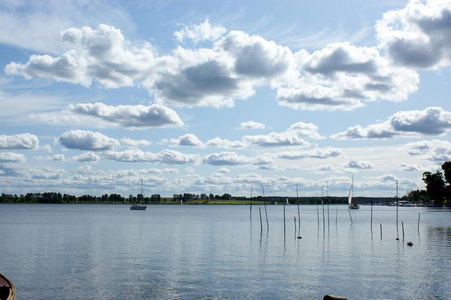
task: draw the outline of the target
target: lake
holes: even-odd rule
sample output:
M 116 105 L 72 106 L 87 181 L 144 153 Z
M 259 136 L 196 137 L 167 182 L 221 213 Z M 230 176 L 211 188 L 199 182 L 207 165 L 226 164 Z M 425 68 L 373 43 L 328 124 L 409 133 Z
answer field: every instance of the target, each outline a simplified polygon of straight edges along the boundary
M 249 206 L 181 205 L 151 205 L 144 211 L 130 211 L 126 205 L 86 205 L 4 204 L 0 207 L 0 245 L 1 251 L 0 272 L 12 280 L 17 289 L 17 299 L 282 299 L 321 299 L 326 293 L 355 299 L 451 299 L 451 210 L 445 208 L 399 207 L 397 232 L 396 225 L 396 207 L 374 206 L 371 229 L 371 210 L 369 205 L 351 211 L 352 223 L 347 207 L 342 205 L 323 206 L 300 205 L 300 233 L 297 205 L 284 206 L 278 205 L 265 206 L 253 206 L 251 216 Z M 261 226 L 259 208 L 262 216 Z M 269 226 L 267 230 L 266 213 Z

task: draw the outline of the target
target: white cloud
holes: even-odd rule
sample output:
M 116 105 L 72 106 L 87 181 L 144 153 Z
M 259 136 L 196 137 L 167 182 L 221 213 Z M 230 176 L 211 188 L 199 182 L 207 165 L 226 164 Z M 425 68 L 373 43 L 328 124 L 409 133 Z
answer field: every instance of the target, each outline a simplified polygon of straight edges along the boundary
M 156 154 L 149 152 L 145 152 L 139 149 L 134 148 L 129 150 L 121 151 L 109 151 L 103 154 L 104 157 L 108 159 L 117 161 L 126 162 L 153 162 L 157 160 L 156 155 Z
M 217 171 L 220 173 L 230 173 L 231 172 L 230 169 L 223 167 L 222 167 Z
M 318 149 L 314 149 L 306 151 L 287 151 L 281 152 L 277 155 L 279 158 L 291 160 L 295 160 L 309 158 L 313 158 L 324 159 L 328 158 L 333 157 L 343 156 L 343 152 L 338 149 L 334 148 L 327 148 L 323 149 L 317 148 Z
M 93 172 L 93 170 L 91 166 L 87 165 L 79 167 L 76 170 L 77 173 L 80 174 L 86 175 L 88 174 L 92 174 Z
M 422 168 L 422 167 L 417 165 L 413 165 L 402 163 L 400 164 L 400 168 L 402 171 L 411 172 L 421 172 Z
M 267 155 L 257 155 L 253 160 L 252 164 L 256 166 L 268 166 L 274 164 L 274 161 L 271 156 Z
M 117 124 L 129 128 L 167 127 L 183 126 L 183 123 L 175 111 L 167 107 L 161 105 L 155 104 L 148 106 L 139 105 L 133 106 L 128 105 L 110 106 L 100 103 L 96 103 L 92 104 L 88 103 L 71 105 L 67 108 L 72 113 L 90 116 L 96 118 L 103 120 L 111 124 Z
M 262 147 L 270 147 L 293 146 L 300 146 L 305 147 L 311 145 L 302 138 L 310 138 L 319 139 L 323 137 L 317 132 L 318 127 L 311 123 L 297 122 L 299 123 L 292 124 L 286 131 L 278 133 L 276 132 L 272 132 L 266 135 L 247 135 L 242 138 L 243 142 L 250 144 L 256 145 Z
M 52 156 L 41 157 L 43 156 L 37 156 L 33 157 L 34 159 L 42 161 L 42 160 L 53 161 L 65 161 L 65 156 L 62 154 L 56 154 Z
M 96 151 L 110 150 L 118 147 L 121 144 L 116 139 L 110 138 L 100 133 L 96 132 L 87 131 L 79 130 L 74 130 L 63 133 L 58 140 L 59 143 L 67 148 L 74 149 Z
M 303 50 L 294 54 L 299 70 L 305 72 L 299 78 L 288 81 L 287 85 L 278 88 L 277 97 L 280 105 L 296 109 L 321 110 L 351 110 L 363 106 L 365 102 L 381 99 L 393 101 L 407 100 L 408 95 L 416 91 L 419 81 L 419 75 L 412 70 L 400 67 L 395 67 L 385 58 L 381 56 L 377 48 L 373 47 L 356 47 L 346 42 L 330 44 L 326 47 L 311 54 Z
M 245 99 L 253 95 L 255 92 L 251 81 L 241 78 L 234 73 L 231 64 L 230 58 L 210 49 L 190 50 L 178 48 L 174 52 L 172 57 L 162 57 L 158 59 L 158 63 L 155 70 L 156 74 L 155 78 L 151 78 L 142 84 L 154 94 L 156 103 L 178 106 L 190 106 L 233 107 L 235 99 Z
M 153 66 L 154 59 L 151 47 L 147 44 L 140 48 L 131 47 L 122 34 L 120 30 L 110 26 L 101 24 L 95 29 L 86 26 L 81 29 L 71 28 L 63 32 L 62 41 L 73 48 L 58 57 L 52 57 L 48 55 L 31 55 L 27 64 L 10 63 L 5 68 L 6 73 L 12 75 L 21 75 L 29 79 L 33 77 L 73 83 L 89 87 L 94 79 L 106 88 L 115 88 L 134 85 L 134 80 L 142 80 L 141 76 Z
M 164 150 L 157 153 L 145 152 L 139 149 L 130 149 L 122 152 L 116 151 L 109 151 L 104 153 L 103 156 L 108 159 L 113 160 L 124 162 L 155 162 L 163 164 L 176 165 L 197 164 L 199 160 L 199 156 L 195 154 L 184 154 L 180 152 L 172 150 Z
M 392 138 L 396 136 L 427 135 L 443 135 L 447 133 L 451 130 L 451 112 L 446 111 L 442 108 L 438 107 L 429 107 L 424 110 L 402 111 L 396 113 L 390 117 L 388 121 L 376 124 L 372 124 L 365 128 L 363 128 L 359 125 L 351 127 L 344 132 L 342 132 L 332 135 L 331 138 L 338 139 L 362 139 L 385 138 Z
M 32 134 L 26 133 L 22 133 L 24 134 L 18 134 L 13 136 L 1 135 L 0 136 L 0 149 L 8 149 L 12 150 L 23 149 L 38 149 L 39 144 L 39 140 L 37 136 Z
M 26 160 L 25 156 L 22 154 L 11 152 L 0 152 L 0 163 L 14 163 L 25 162 Z
M 194 147 L 203 148 L 206 146 L 193 134 L 186 134 L 176 139 L 170 139 L 169 142 L 174 145 L 179 146 L 183 146 Z
M 437 0 L 421 1 L 415 0 L 408 3 L 405 8 L 386 12 L 376 25 L 377 37 L 380 42 L 380 47 L 386 50 L 393 63 L 418 69 L 445 67 L 451 63 L 451 38 L 450 25 L 449 21 L 451 16 L 451 3 L 446 0 Z
M 174 32 L 174 34 L 177 40 L 183 43 L 187 40 L 192 40 L 195 45 L 198 41 L 210 40 L 214 41 L 219 39 L 222 35 L 226 33 L 226 29 L 220 25 L 216 26 L 212 26 L 209 22 L 208 18 L 202 23 L 189 26 L 185 26 L 182 30 Z
M 100 158 L 98 155 L 91 151 L 89 151 L 76 156 L 72 156 L 71 160 L 81 162 L 96 162 L 100 160 Z
M 262 135 L 244 136 L 243 140 L 247 143 L 261 147 L 272 147 L 293 146 L 300 146 L 305 147 L 311 145 L 307 141 L 288 132 L 276 133 L 277 132 L 272 132 L 266 135 Z
M 352 159 L 349 161 L 348 162 L 345 167 L 347 168 L 354 169 L 373 169 L 374 167 L 374 165 L 372 163 L 363 161 L 360 160 L 355 158 L 356 159 Z
M 431 140 L 427 141 L 426 140 L 422 141 L 409 143 L 405 145 L 406 151 L 411 155 L 420 155 L 431 161 L 451 161 L 451 142 L 443 140 Z
M 137 148 L 141 147 L 145 147 L 151 145 L 151 142 L 146 140 L 140 139 L 142 140 L 135 140 L 127 138 L 124 138 L 120 140 L 120 142 L 128 147 Z
M 445 134 L 451 130 L 451 112 L 447 111 L 439 107 L 429 107 L 422 111 L 417 110 L 411 111 L 402 111 L 395 114 L 390 118 L 390 122 L 394 129 L 399 132 L 412 132 L 419 133 L 423 135 L 441 135 Z
M 259 122 L 252 121 L 248 121 L 246 122 L 242 122 L 240 125 L 239 129 L 243 130 L 254 129 L 265 129 L 265 125 Z
M 35 180 L 60 180 L 65 171 L 62 169 L 56 169 L 48 167 L 45 168 L 41 170 L 37 170 L 33 169 L 27 171 L 27 176 L 28 176 Z
M 250 77 L 264 79 L 269 79 L 284 74 L 292 64 L 292 52 L 286 47 L 281 46 L 272 41 L 268 41 L 259 36 L 251 36 L 241 31 L 232 31 L 215 45 L 217 47 L 231 55 L 234 61 L 234 69 L 237 74 Z
M 205 143 L 207 147 L 226 148 L 224 149 L 231 148 L 245 148 L 246 146 L 246 144 L 240 141 L 230 141 L 226 139 L 222 139 L 222 138 L 217 137 L 215 138 L 210 140 Z
M 246 157 L 238 154 L 234 152 L 222 152 L 218 153 L 215 153 L 204 156 L 202 160 L 204 164 L 217 165 L 236 165 L 247 164 L 251 161 Z

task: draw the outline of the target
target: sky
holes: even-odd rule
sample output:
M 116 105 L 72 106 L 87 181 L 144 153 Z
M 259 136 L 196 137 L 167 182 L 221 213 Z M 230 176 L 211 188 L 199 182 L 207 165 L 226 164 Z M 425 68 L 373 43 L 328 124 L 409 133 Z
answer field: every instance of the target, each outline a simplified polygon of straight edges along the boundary
M 301 0 L 255 1 L 122 1 L 60 0 L 27 1 L 5 0 L 0 2 L 0 193 L 58 192 L 76 195 L 98 195 L 118 193 L 126 197 L 139 193 L 142 178 L 145 196 L 156 194 L 166 197 L 186 193 L 243 196 L 275 195 L 284 196 L 346 196 L 353 180 L 354 196 L 395 197 L 397 181 L 400 196 L 413 189 L 425 189 L 422 172 L 439 170 L 443 162 L 451 160 L 451 67 L 451 1 L 420 1 L 382 0 L 314 1 Z

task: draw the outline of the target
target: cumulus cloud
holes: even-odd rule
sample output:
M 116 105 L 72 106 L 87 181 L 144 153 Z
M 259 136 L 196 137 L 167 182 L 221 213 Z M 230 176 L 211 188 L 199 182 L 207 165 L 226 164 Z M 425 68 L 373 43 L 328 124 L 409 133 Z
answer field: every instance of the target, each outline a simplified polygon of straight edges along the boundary
M 167 107 L 161 105 L 155 104 L 148 106 L 139 105 L 133 106 L 128 105 L 110 106 L 100 103 L 95 103 L 93 104 L 87 103 L 71 105 L 67 108 L 70 112 L 78 114 L 85 115 L 103 120 L 110 123 L 132 128 L 163 127 L 172 127 L 184 125 L 183 123 L 175 111 Z
M 239 129 L 243 130 L 254 129 L 265 129 L 265 125 L 259 122 L 252 121 L 248 121 L 246 122 L 242 122 L 240 125 Z
M 136 148 L 149 146 L 151 143 L 150 141 L 144 140 L 143 139 L 139 140 L 135 140 L 127 138 L 124 138 L 119 141 L 122 143 L 122 144 L 127 146 L 128 147 Z
M 431 0 L 427 1 L 411 1 L 402 9 L 386 12 L 376 25 L 377 37 L 380 42 L 380 47 L 386 50 L 391 60 L 396 64 L 420 69 L 435 68 L 446 66 L 451 63 L 451 34 L 450 30 L 451 10 L 451 3 L 446 0 Z
M 74 130 L 63 133 L 58 140 L 59 143 L 67 148 L 72 149 L 95 151 L 111 150 L 118 147 L 121 144 L 116 139 L 110 138 L 100 133 L 96 132 L 87 131 L 81 130 Z
M 222 57 L 213 50 L 205 49 L 197 51 L 177 49 L 174 57 L 167 58 L 168 62 L 161 62 L 158 66 L 157 77 L 152 81 L 148 81 L 143 84 L 155 94 L 155 101 L 158 103 L 179 106 L 201 106 L 224 107 L 232 107 L 234 104 L 234 99 L 245 99 L 253 95 L 254 91 L 252 85 L 249 81 L 243 80 L 233 74 L 228 60 Z M 179 66 L 177 68 L 171 67 L 171 65 Z
M 400 164 L 400 168 L 402 171 L 411 172 L 420 172 L 422 169 L 422 167 L 420 166 L 408 164 L 402 163 Z
M 326 149 L 316 148 L 318 149 L 314 149 L 306 151 L 285 151 L 278 154 L 277 156 L 282 159 L 295 160 L 309 158 L 313 158 L 324 159 L 328 158 L 333 157 L 343 156 L 343 152 L 338 149 L 334 148 L 324 148 Z
M 24 149 L 37 149 L 39 145 L 39 139 L 35 135 L 27 133 L 22 133 L 24 134 L 19 134 L 11 136 L 4 135 L 0 135 L 0 149 L 9 149 L 13 150 Z
M 303 75 L 284 86 L 279 87 L 277 91 L 277 97 L 280 105 L 286 106 L 295 109 L 322 110 L 351 110 L 363 106 L 365 102 L 383 99 L 394 101 L 406 100 L 408 95 L 416 91 L 419 80 L 418 74 L 411 69 L 393 66 L 390 61 L 381 56 L 377 48 L 373 47 L 357 47 L 345 42 L 331 44 L 324 48 L 310 54 L 303 50 L 293 54 L 299 70 L 303 72 Z
M 169 150 L 165 150 L 158 152 L 160 153 L 145 152 L 139 149 L 130 149 L 122 152 L 116 151 L 109 151 L 104 153 L 103 156 L 108 159 L 117 161 L 126 162 L 155 162 L 163 164 L 181 165 L 192 164 L 197 164 L 199 160 L 199 156 L 195 154 L 185 154 L 177 151 Z
M 419 155 L 423 156 L 428 160 L 441 162 L 446 161 L 451 161 L 451 142 L 443 140 L 427 140 L 422 141 L 409 143 L 405 145 L 406 150 L 409 154 L 414 156 Z
M 231 55 L 234 60 L 234 69 L 237 74 L 256 78 L 267 79 L 280 75 L 286 72 L 290 66 L 292 61 L 292 52 L 286 47 L 279 45 L 272 41 L 268 41 L 259 36 L 251 36 L 241 31 L 232 31 L 220 41 L 215 46 Z
M 357 169 L 373 169 L 374 167 L 374 165 L 372 163 L 359 160 L 360 159 L 351 159 L 351 160 L 347 162 L 345 166 L 346 168 Z
M 39 78 L 67 82 L 89 86 L 95 80 L 107 88 L 115 88 L 134 85 L 134 80 L 140 80 L 142 75 L 154 64 L 154 56 L 150 45 L 146 44 L 141 48 L 132 47 L 125 39 L 120 30 L 110 26 L 101 24 L 95 29 L 88 27 L 78 28 L 71 28 L 63 32 L 62 37 L 63 42 L 72 49 L 55 58 L 48 55 L 31 55 L 26 65 L 12 62 L 5 67 L 5 73 L 13 75 L 21 75 L 28 79 L 33 78 Z
M 214 41 L 217 40 L 226 33 L 226 29 L 222 26 L 218 25 L 219 26 L 212 26 L 209 22 L 208 17 L 203 23 L 199 24 L 195 24 L 190 26 L 186 26 L 181 30 L 174 33 L 177 40 L 183 43 L 187 40 L 192 40 L 195 45 L 198 41 L 210 40 Z
M 217 171 L 220 173 L 230 173 L 231 172 L 230 169 L 223 167 L 222 167 Z
M 274 164 L 274 160 L 268 155 L 257 155 L 253 160 L 252 164 L 256 166 L 268 166 Z
M 221 152 L 219 153 L 215 153 L 204 156 L 202 160 L 204 164 L 217 165 L 235 165 L 246 164 L 250 162 L 250 160 L 246 157 L 238 154 L 234 152 Z
M 170 139 L 169 142 L 174 145 L 179 146 L 183 146 L 194 147 L 203 148 L 206 146 L 193 134 L 186 134 L 176 139 Z
M 65 156 L 62 154 L 56 154 L 52 156 L 41 157 L 43 156 L 38 156 L 34 157 L 34 159 L 39 160 L 56 161 L 65 161 Z
M 333 43 L 312 53 L 302 49 L 294 53 L 288 48 L 259 36 L 239 31 L 226 32 L 222 26 L 212 26 L 207 18 L 203 23 L 186 27 L 175 33 L 176 38 L 183 42 L 189 39 L 195 43 L 205 40 L 216 41 L 210 48 L 189 49 L 178 47 L 166 55 L 158 56 L 149 44 L 134 46 L 123 35 L 120 30 L 111 26 L 101 25 L 94 29 L 89 27 L 71 28 L 63 32 L 62 40 L 69 50 L 59 56 L 41 55 L 31 55 L 25 64 L 11 62 L 4 68 L 8 75 L 18 75 L 27 78 L 41 78 L 89 86 L 95 82 L 106 88 L 137 86 L 147 89 L 158 105 L 232 107 L 235 101 L 253 96 L 257 87 L 264 85 L 277 90 L 278 104 L 294 109 L 313 110 L 351 110 L 364 106 L 367 102 L 379 100 L 402 101 L 417 90 L 419 82 L 418 68 L 435 68 L 449 65 L 451 58 L 451 37 L 449 32 L 450 4 L 445 0 L 432 0 L 425 3 L 413 0 L 403 9 L 387 12 L 376 26 L 379 47 L 357 47 L 347 42 Z M 169 123 L 162 123 L 146 113 L 142 107 L 133 107 L 141 118 L 127 118 L 132 107 L 108 108 L 106 114 L 97 109 L 77 106 L 76 109 L 109 122 L 116 122 L 125 127 L 177 126 L 183 124 L 177 119 L 169 118 Z M 118 114 L 125 117 L 114 118 Z
M 215 138 L 210 140 L 205 143 L 207 147 L 226 148 L 224 149 L 231 148 L 242 148 L 246 147 L 246 144 L 244 142 L 240 141 L 230 141 L 226 139 L 222 139 L 222 138 L 217 137 Z
M 96 162 L 100 160 L 100 158 L 98 155 L 91 151 L 89 151 L 76 156 L 72 156 L 71 160 L 81 162 Z
M 398 136 L 422 135 L 424 136 L 428 135 L 432 136 L 437 135 L 443 135 L 447 133 L 451 130 L 451 112 L 446 111 L 442 108 L 438 107 L 429 107 L 424 110 L 402 111 L 396 113 L 390 117 L 388 121 L 376 124 L 372 124 L 365 128 L 363 128 L 359 125 L 351 127 L 344 132 L 342 132 L 332 135 L 331 138 L 338 139 L 369 139 L 390 138 Z
M 57 180 L 61 179 L 63 174 L 65 171 L 62 169 L 56 169 L 48 167 L 45 168 L 41 170 L 37 170 L 31 169 L 33 170 L 28 170 L 28 174 L 27 175 L 36 180 Z
M 11 152 L 0 152 L 0 163 L 16 163 L 25 162 L 26 160 L 25 156 L 22 154 Z
M 266 135 L 262 135 L 244 136 L 243 139 L 246 143 L 254 145 L 261 147 L 272 147 L 293 146 L 300 146 L 305 147 L 310 145 L 308 142 L 301 138 L 292 134 L 293 133 L 284 132 L 280 133 L 272 132 Z
M 390 118 L 390 123 L 395 131 L 402 132 L 415 132 L 424 135 L 441 135 L 450 131 L 451 127 L 451 112 L 447 111 L 439 107 L 429 107 L 422 111 L 417 110 L 413 111 L 402 111 L 397 113 Z
M 250 144 L 256 145 L 262 147 L 270 147 L 293 146 L 300 146 L 305 147 L 311 145 L 303 138 L 308 138 L 319 139 L 323 138 L 318 132 L 318 127 L 312 123 L 308 123 L 298 122 L 299 123 L 292 124 L 286 131 L 277 133 L 278 132 L 272 132 L 266 135 L 247 135 L 242 138 L 243 142 Z

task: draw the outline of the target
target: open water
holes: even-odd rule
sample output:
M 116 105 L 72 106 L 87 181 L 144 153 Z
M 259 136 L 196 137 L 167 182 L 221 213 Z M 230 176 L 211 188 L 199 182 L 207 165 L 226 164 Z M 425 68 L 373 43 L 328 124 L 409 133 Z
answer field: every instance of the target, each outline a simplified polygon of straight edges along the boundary
M 321 299 L 326 294 L 344 296 L 350 299 L 451 299 L 451 210 L 442 208 L 399 207 L 398 232 L 396 228 L 396 207 L 373 206 L 372 229 L 370 206 L 351 211 L 352 223 L 346 206 L 325 206 L 323 211 L 321 206 L 300 205 L 300 233 L 297 205 L 286 206 L 284 219 L 284 206 L 253 206 L 251 216 L 249 206 L 157 205 L 149 206 L 147 211 L 130 211 L 127 205 L 44 205 L 0 204 L 0 272 L 12 280 L 17 289 L 17 299 L 273 299 Z M 259 209 L 262 215 L 261 225 Z

